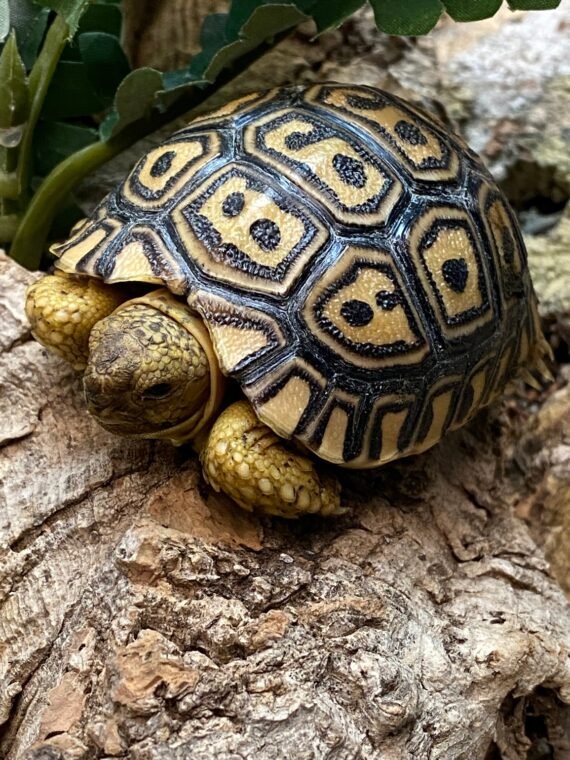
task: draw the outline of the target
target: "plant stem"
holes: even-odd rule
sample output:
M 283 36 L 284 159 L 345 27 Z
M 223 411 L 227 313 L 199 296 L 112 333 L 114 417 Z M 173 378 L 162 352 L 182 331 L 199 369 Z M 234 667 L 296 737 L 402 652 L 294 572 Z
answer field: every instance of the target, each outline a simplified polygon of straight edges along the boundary
M 243 56 L 237 63 L 235 67 L 221 74 L 215 83 L 204 87 L 195 86 L 182 95 L 163 112 L 153 111 L 148 116 L 133 123 L 107 141 L 90 145 L 65 159 L 47 176 L 37 190 L 21 220 L 10 250 L 10 256 L 24 267 L 31 269 L 39 269 L 44 248 L 54 216 L 75 185 L 88 174 L 140 139 L 176 118 L 195 109 L 220 88 L 241 73 L 254 61 L 285 38 L 290 29 Z
M 19 224 L 20 218 L 17 214 L 9 214 L 3 213 L 0 217 L 0 240 L 8 242 L 14 237 Z
M 59 164 L 39 187 L 32 199 L 15 234 L 9 255 L 23 266 L 33 270 L 38 269 L 41 261 L 43 249 L 55 212 L 65 199 L 73 185 L 81 178 L 115 155 L 121 148 L 114 150 L 111 140 L 107 143 L 97 143 L 77 152 Z
M 0 199 L 18 199 L 18 184 L 17 177 L 15 172 L 10 172 L 2 171 L 0 174 Z
M 16 173 L 19 198 L 24 208 L 29 190 L 29 184 L 31 173 L 31 158 L 34 133 L 49 86 L 60 57 L 69 35 L 69 28 L 62 16 L 58 14 L 49 28 L 40 53 L 29 75 L 30 107 L 29 115 L 19 148 L 19 155 Z

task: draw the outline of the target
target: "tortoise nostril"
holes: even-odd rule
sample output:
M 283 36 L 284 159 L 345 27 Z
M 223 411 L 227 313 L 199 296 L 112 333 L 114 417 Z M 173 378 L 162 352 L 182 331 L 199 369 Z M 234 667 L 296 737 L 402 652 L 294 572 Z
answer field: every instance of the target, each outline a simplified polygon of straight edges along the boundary
M 113 408 L 106 403 L 106 400 L 100 397 L 87 396 L 86 399 L 88 409 L 91 414 L 101 419 L 113 416 Z
M 146 399 L 157 400 L 162 399 L 168 396 L 173 390 L 172 386 L 168 383 L 157 383 L 150 386 L 142 392 L 142 398 Z
M 100 411 L 109 407 L 109 400 L 107 396 L 98 389 L 84 385 L 85 398 L 90 409 Z

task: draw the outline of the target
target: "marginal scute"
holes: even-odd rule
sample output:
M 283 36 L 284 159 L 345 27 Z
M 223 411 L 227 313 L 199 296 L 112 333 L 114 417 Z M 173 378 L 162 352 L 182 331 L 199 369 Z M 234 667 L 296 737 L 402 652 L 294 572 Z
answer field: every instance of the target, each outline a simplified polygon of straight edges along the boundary
M 244 391 L 261 419 L 279 434 L 287 438 L 297 433 L 303 416 L 313 417 L 313 405 L 322 394 L 326 387 L 326 378 L 306 360 L 297 357 L 285 362 L 275 370 L 263 375 L 260 380 L 244 386 Z
M 491 248 L 495 258 L 495 267 L 503 301 L 507 305 L 523 298 L 534 299 L 529 282 L 529 278 L 523 244 L 513 225 L 511 214 L 504 199 L 496 188 L 491 187 L 488 182 L 482 182 L 479 193 L 479 202 L 485 227 L 490 240 Z
M 492 382 L 492 387 L 489 396 L 489 400 L 492 401 L 499 397 L 502 393 L 509 380 L 511 375 L 510 370 L 517 345 L 512 342 L 508 345 L 504 346 L 500 354 L 497 356 L 495 370 Z
M 285 346 L 285 338 L 277 321 L 269 315 L 250 307 L 235 304 L 205 291 L 201 291 L 190 295 L 189 303 L 204 319 L 210 331 L 223 374 L 232 375 L 245 371 L 253 362 L 258 362 L 269 353 Z
M 379 434 L 380 446 L 377 461 L 380 463 L 386 463 L 399 456 L 401 452 L 400 437 L 405 423 L 408 417 L 409 409 L 404 408 L 402 409 L 388 410 L 382 415 L 380 425 Z
M 350 421 L 350 417 L 348 412 L 340 406 L 336 405 L 332 410 L 327 421 L 318 450 L 321 457 L 326 460 L 341 463 L 344 461 L 343 453 L 344 443 L 346 439 Z
M 263 420 L 267 422 L 271 421 L 271 427 L 282 435 L 287 437 L 293 434 L 298 425 L 301 418 L 309 406 L 311 398 L 311 386 L 309 381 L 301 376 L 293 375 L 284 381 L 283 387 L 278 389 L 273 397 L 269 398 L 260 405 Z
M 415 441 L 409 452 L 416 454 L 427 450 L 437 443 L 445 433 L 450 425 L 453 415 L 458 392 L 461 388 L 463 381 L 462 376 L 444 377 L 444 378 L 434 384 L 424 404 L 424 409 L 417 430 Z
M 156 230 L 146 225 L 131 225 L 117 243 L 112 257 L 99 264 L 98 271 L 100 275 L 107 283 L 124 282 L 141 282 L 159 285 L 168 287 L 174 294 L 181 295 L 187 292 L 188 286 L 187 280 L 180 262 L 173 255 Z
M 527 364 L 530 357 L 530 342 L 529 333 L 526 325 L 521 331 L 518 345 L 517 354 L 517 359 L 518 363 L 522 366 Z
M 354 427 L 355 417 L 362 400 L 356 395 L 337 388 L 331 387 L 323 406 L 313 417 L 299 437 L 306 446 L 320 457 L 328 461 L 338 464 L 346 464 L 357 457 L 360 452 L 355 451 L 354 443 L 359 447 L 359 442 L 354 442 Z
M 123 229 L 123 223 L 111 216 L 106 216 L 100 219 L 94 219 L 86 223 L 82 223 L 74 229 L 74 233 L 65 243 L 54 245 L 49 250 L 59 258 L 57 265 L 60 270 L 71 274 L 76 273 L 99 277 L 97 266 L 100 255 L 106 251 Z
M 463 383 L 463 387 L 460 400 L 457 407 L 454 419 L 451 425 L 451 429 L 455 429 L 465 424 L 485 402 L 489 388 L 489 382 L 491 371 L 491 364 L 488 359 L 484 359 L 483 361 L 476 365 Z
M 368 418 L 368 424 L 363 436 L 362 450 L 359 456 L 351 462 L 346 464 L 350 467 L 370 467 L 372 463 L 381 464 L 388 462 L 401 455 L 403 435 L 408 426 L 410 415 L 416 403 L 416 399 L 413 395 L 404 393 L 386 393 L 380 395 L 374 402 Z
M 510 218 L 505 202 L 499 195 L 488 193 L 484 204 L 485 218 L 490 228 L 494 243 L 503 267 L 510 269 L 519 274 L 523 267 L 523 255 L 519 244 L 514 235 Z

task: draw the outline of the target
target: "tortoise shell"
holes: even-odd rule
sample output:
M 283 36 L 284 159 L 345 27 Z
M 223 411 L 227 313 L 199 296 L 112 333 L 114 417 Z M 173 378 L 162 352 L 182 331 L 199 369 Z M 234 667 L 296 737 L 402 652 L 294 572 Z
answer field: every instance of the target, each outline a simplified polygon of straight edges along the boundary
M 497 396 L 518 367 L 527 363 L 540 339 L 535 300 L 521 236 L 508 204 L 477 156 L 438 121 L 392 95 L 370 87 L 323 84 L 252 94 L 190 124 L 144 156 L 124 181 L 58 251 L 60 269 L 102 278 L 109 283 L 136 281 L 163 285 L 187 300 L 208 326 L 223 372 L 237 380 L 261 419 L 283 437 L 294 437 L 323 459 L 349 467 L 369 467 L 427 449 Z

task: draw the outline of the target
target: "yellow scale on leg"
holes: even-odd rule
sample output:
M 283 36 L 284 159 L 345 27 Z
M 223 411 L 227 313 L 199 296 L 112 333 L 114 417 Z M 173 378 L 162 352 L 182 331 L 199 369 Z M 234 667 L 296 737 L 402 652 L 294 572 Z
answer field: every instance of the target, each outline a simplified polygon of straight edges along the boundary
M 261 423 L 249 403 L 244 400 L 231 405 L 219 416 L 212 429 L 201 455 L 205 477 L 216 490 L 222 490 L 228 494 L 241 506 L 250 511 L 254 508 L 279 516 L 295 517 L 302 513 L 339 514 L 344 511 L 340 506 L 340 488 L 336 478 L 320 475 L 313 461 L 289 448 L 269 427 Z

